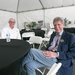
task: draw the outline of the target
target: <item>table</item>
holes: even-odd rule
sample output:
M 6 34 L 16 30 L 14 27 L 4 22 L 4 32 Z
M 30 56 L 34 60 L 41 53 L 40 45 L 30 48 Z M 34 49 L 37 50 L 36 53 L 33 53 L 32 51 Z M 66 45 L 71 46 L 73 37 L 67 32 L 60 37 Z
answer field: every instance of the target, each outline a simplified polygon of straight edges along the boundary
M 39 36 L 43 38 L 44 38 L 45 31 L 40 29 L 33 29 L 34 33 L 35 31 L 35 36 Z
M 33 32 L 35 33 L 35 36 L 39 36 L 41 37 L 44 38 L 45 31 L 40 29 L 25 30 L 25 29 L 23 29 L 20 32 L 21 33 L 21 38 L 23 33 L 28 33 L 29 32 L 29 33 L 31 32 L 32 34 Z M 29 40 L 31 33 L 28 38 L 28 35 L 25 35 L 25 37 L 23 37 L 24 40 Z M 26 36 L 27 36 L 27 37 Z
M 27 54 L 30 49 L 31 48 L 29 43 L 23 40 L 21 40 L 11 39 L 11 42 L 6 42 L 6 40 L 4 39 L 0 39 L 0 72 L 1 72 L 3 68 L 3 70 L 7 69 L 7 67 L 11 65 L 13 62 L 15 65 L 16 61 L 17 61 L 23 57 L 23 56 Z M 12 68 L 10 66 L 10 69 L 9 70 Z M 15 69 L 15 68 L 14 67 L 14 69 Z M 8 72 L 9 72 L 10 71 L 8 71 Z M 12 73 L 12 75 L 13 75 L 13 74 Z

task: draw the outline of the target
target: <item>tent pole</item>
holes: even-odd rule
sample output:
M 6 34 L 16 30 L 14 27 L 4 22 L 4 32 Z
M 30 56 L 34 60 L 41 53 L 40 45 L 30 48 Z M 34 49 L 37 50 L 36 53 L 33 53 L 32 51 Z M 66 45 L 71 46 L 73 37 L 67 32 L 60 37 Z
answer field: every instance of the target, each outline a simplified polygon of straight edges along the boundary
M 45 27 L 45 8 L 43 11 L 43 27 Z
M 17 7 L 16 15 L 17 23 L 17 27 L 19 28 L 18 18 L 18 14 L 19 6 L 20 0 L 18 0 Z

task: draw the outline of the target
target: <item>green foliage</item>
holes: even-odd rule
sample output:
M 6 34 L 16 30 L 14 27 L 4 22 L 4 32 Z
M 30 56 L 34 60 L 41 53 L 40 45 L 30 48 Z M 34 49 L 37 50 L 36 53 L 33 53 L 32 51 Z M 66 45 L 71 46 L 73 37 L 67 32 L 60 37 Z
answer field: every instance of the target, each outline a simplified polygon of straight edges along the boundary
M 30 29 L 34 29 L 34 27 L 38 24 L 35 22 L 31 22 L 26 26 Z
M 65 27 L 66 26 L 69 24 L 71 24 L 71 20 L 70 22 L 66 17 L 64 20 Z

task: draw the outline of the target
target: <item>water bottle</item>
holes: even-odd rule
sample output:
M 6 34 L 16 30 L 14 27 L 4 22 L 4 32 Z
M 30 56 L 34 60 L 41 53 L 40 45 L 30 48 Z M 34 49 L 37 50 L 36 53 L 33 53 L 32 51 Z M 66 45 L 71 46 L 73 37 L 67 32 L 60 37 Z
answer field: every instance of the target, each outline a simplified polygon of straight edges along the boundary
M 6 42 L 10 42 L 11 41 L 9 32 L 7 35 L 6 33 Z

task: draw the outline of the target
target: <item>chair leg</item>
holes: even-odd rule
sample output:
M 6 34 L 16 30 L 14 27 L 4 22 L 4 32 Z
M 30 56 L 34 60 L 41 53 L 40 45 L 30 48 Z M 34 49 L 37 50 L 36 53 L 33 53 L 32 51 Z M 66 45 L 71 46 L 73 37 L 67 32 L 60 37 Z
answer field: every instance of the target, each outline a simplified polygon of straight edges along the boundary
M 39 69 L 36 70 L 42 74 L 40 75 L 44 75 L 46 70 L 46 69 L 45 67 L 43 71 L 42 71 Z
M 33 43 L 33 48 L 35 48 L 35 45 Z

